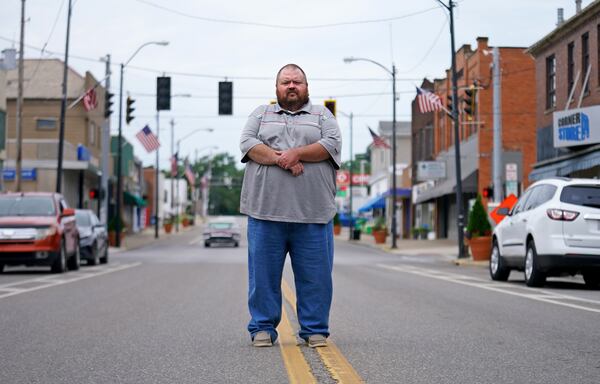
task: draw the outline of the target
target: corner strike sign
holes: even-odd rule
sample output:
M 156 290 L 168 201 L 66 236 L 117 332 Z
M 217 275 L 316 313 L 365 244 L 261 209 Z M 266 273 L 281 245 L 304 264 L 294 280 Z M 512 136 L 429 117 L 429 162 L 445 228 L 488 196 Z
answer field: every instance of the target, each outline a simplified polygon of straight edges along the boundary
M 600 142 L 600 108 L 597 106 L 592 107 L 577 109 L 555 112 L 554 117 L 553 131 L 554 135 L 554 147 L 565 147 L 592 144 Z

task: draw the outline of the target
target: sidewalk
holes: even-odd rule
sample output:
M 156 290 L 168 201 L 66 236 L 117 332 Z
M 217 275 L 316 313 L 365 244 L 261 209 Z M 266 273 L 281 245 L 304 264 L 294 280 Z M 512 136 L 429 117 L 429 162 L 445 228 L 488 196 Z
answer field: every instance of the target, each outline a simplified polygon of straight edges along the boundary
M 343 227 L 340 235 L 334 236 L 335 240 L 342 241 L 378 249 L 385 252 L 395 254 L 421 257 L 434 257 L 443 259 L 458 265 L 468 265 L 484 267 L 488 267 L 488 261 L 473 261 L 471 256 L 463 259 L 458 259 L 458 246 L 456 240 L 446 239 L 425 240 L 405 239 L 397 239 L 397 249 L 391 249 L 391 238 L 388 236 L 385 244 L 376 244 L 372 235 L 361 233 L 360 240 L 349 240 L 349 231 L 347 227 Z

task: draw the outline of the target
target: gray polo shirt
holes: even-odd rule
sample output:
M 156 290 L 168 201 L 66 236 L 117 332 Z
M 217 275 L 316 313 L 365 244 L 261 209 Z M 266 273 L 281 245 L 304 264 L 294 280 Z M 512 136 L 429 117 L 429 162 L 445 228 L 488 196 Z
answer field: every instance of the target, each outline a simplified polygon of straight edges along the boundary
M 241 134 L 240 147 L 242 154 L 242 162 L 247 163 L 241 193 L 240 212 L 257 219 L 286 222 L 307 223 L 328 223 L 337 212 L 334 201 L 336 192 L 336 169 L 339 169 L 341 158 L 341 135 L 337 122 L 331 112 L 323 106 L 313 105 L 309 101 L 300 111 L 292 112 L 282 109 L 278 104 L 261 106 L 252 112 Z M 262 165 L 254 162 L 247 155 L 251 148 L 259 144 L 264 144 L 275 150 L 283 150 L 312 144 L 319 142 L 330 154 L 330 159 L 317 163 L 303 162 L 304 173 L 294 177 L 289 170 L 285 170 L 276 165 Z

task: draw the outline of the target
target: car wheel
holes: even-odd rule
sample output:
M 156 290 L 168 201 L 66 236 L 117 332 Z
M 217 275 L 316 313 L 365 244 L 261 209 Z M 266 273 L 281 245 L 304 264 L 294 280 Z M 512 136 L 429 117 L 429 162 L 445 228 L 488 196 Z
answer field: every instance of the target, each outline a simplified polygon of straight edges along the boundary
M 100 259 L 100 263 L 102 264 L 106 264 L 108 263 L 109 253 L 108 244 L 105 243 L 105 248 L 103 256 Z
M 51 272 L 54 273 L 63 273 L 67 271 L 66 252 L 64 242 L 64 240 L 61 244 L 58 256 L 53 263 L 51 267 Z
M 88 260 L 88 264 L 91 265 L 98 265 L 100 261 L 99 258 L 99 251 L 97 245 L 97 243 L 94 243 L 91 247 L 91 259 Z
M 210 242 L 205 242 L 204 245 L 206 248 L 210 247 Z
M 489 269 L 492 280 L 499 281 L 507 281 L 510 273 L 510 268 L 506 267 L 505 262 L 502 257 L 500 253 L 499 247 L 495 238 L 493 242 L 492 252 L 490 258 Z
M 0 273 L 3 273 L 5 265 L 4 264 L 0 264 Z
M 76 246 L 74 255 L 71 256 L 68 261 L 68 269 L 71 270 L 79 270 L 81 263 L 80 250 L 79 246 L 79 242 L 77 240 L 77 244 Z
M 239 247 L 239 242 L 235 242 L 234 245 L 234 247 Z
M 538 265 L 538 258 L 536 248 L 533 240 L 530 240 L 527 245 L 527 252 L 525 258 L 525 264 L 524 268 L 525 282 L 527 286 L 532 287 L 539 287 L 543 286 L 546 280 L 546 276 L 540 269 Z
M 600 287 L 600 272 L 596 271 L 588 271 L 583 273 L 583 278 L 585 283 L 587 287 L 592 289 L 596 289 Z

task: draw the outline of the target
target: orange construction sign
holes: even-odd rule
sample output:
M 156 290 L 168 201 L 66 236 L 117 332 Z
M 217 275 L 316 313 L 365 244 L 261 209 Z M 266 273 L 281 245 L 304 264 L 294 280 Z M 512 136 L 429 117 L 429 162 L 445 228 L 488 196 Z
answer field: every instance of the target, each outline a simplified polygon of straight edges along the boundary
M 518 200 L 518 199 L 514 194 L 510 194 L 506 199 L 502 201 L 500 205 L 493 210 L 490 214 L 490 216 L 494 221 L 497 224 L 501 222 L 504 218 L 506 216 L 500 215 L 496 212 L 501 208 L 507 208 L 510 210 L 515 205 Z

